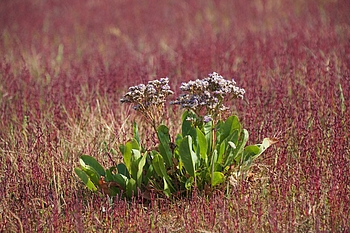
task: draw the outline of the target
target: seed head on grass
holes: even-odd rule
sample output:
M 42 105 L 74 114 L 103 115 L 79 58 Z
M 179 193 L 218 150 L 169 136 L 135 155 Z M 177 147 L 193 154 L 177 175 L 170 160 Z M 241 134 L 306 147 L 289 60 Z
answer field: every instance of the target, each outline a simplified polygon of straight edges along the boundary
M 166 98 L 174 93 L 170 88 L 169 84 L 169 79 L 166 77 L 159 80 L 153 80 L 148 82 L 147 85 L 141 84 L 134 86 L 129 87 L 129 91 L 120 99 L 121 103 L 129 103 L 133 104 L 133 109 L 139 112 L 144 116 L 146 121 L 150 123 L 155 130 L 159 124 L 164 111 L 164 103 L 166 102 Z
M 202 119 L 207 122 L 211 119 L 220 116 L 220 114 L 229 109 L 224 105 L 225 101 L 236 99 L 243 99 L 243 95 L 245 94 L 245 90 L 236 86 L 236 82 L 232 79 L 233 80 L 227 80 L 217 73 L 213 72 L 203 79 L 198 79 L 194 81 L 190 81 L 186 83 L 182 83 L 180 89 L 187 94 L 181 94 L 176 100 L 171 102 L 171 104 L 179 105 L 183 108 L 194 111 L 197 116 L 201 116 L 202 112 L 205 117 Z

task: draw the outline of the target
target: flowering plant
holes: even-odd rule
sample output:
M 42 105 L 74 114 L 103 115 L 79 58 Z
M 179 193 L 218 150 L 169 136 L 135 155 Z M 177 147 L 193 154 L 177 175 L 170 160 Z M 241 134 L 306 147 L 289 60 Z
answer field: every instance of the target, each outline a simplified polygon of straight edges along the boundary
M 150 123 L 158 139 L 156 149 L 147 150 L 142 147 L 140 137 L 136 123 L 134 123 L 134 138 L 119 147 L 123 157 L 123 162 L 106 170 L 92 157 L 84 155 L 80 159 L 81 168 L 76 168 L 75 172 L 91 190 L 101 189 L 110 196 L 121 194 L 130 198 L 140 192 L 146 193 L 153 191 L 164 194 L 168 197 L 185 193 L 195 188 L 199 190 L 209 191 L 221 187 L 228 187 L 230 178 L 245 175 L 254 160 L 260 155 L 273 143 L 267 138 L 260 144 L 246 146 L 248 139 L 248 131 L 242 127 L 237 116 L 232 115 L 224 119 L 224 113 L 230 110 L 224 104 L 233 99 L 242 99 L 246 91 L 236 86 L 234 80 L 227 80 L 215 72 L 203 79 L 182 83 L 180 88 L 184 93 L 171 102 L 172 105 L 179 105 L 185 110 L 182 117 L 181 133 L 176 136 L 176 141 L 172 142 L 168 127 L 160 123 L 167 97 L 173 94 L 168 83 L 168 77 L 157 80 L 149 81 L 147 85 L 142 84 L 131 87 L 121 100 L 122 103 L 131 103 L 136 111 L 140 112 L 146 121 Z

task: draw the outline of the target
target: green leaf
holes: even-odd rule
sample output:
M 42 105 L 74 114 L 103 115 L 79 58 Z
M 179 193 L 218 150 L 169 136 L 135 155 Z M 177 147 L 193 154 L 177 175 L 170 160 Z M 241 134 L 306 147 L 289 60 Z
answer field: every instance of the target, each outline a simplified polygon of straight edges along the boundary
M 205 123 L 203 128 L 204 130 L 204 134 L 206 138 L 208 151 L 211 151 L 213 146 L 212 144 L 213 140 L 213 122 L 211 121 L 207 123 Z
M 173 156 L 172 150 L 170 147 L 171 139 L 170 141 L 169 129 L 164 125 L 160 125 L 157 130 L 158 140 L 159 138 L 160 143 L 158 148 L 159 148 L 160 153 L 162 156 L 167 166 L 170 167 L 172 166 L 172 154 Z
M 88 175 L 91 180 L 95 185 L 96 186 L 100 185 L 99 184 L 100 175 L 99 174 L 93 167 L 87 164 L 85 164 L 84 160 L 80 158 L 79 160 L 81 167 L 82 170 Z
M 258 153 L 256 149 L 255 150 L 256 152 L 250 156 L 250 159 L 253 160 L 260 156 L 264 151 L 272 145 L 276 143 L 278 141 L 268 138 L 264 138 L 262 143 L 260 144 L 255 145 L 260 149 Z
M 199 148 L 197 148 L 197 150 L 199 149 L 201 158 L 205 161 L 206 165 L 207 163 L 208 158 L 207 154 L 208 146 L 207 140 L 203 132 L 198 128 L 196 128 L 197 134 L 197 136 Z
M 203 128 L 204 132 L 205 136 L 206 135 L 210 134 L 213 130 L 213 123 L 214 122 L 210 121 L 206 123 L 205 123 Z
M 92 182 L 89 177 L 85 172 L 78 168 L 73 169 L 78 176 L 88 188 L 89 190 L 93 191 L 97 191 L 97 187 Z
M 185 187 L 187 190 L 191 190 L 192 187 L 194 183 L 194 176 L 193 178 L 192 176 L 188 178 L 185 183 Z
M 212 187 L 224 182 L 225 181 L 225 177 L 223 173 L 221 172 L 215 172 L 212 174 L 212 178 L 211 183 Z
M 182 119 L 182 136 L 184 137 L 188 135 L 190 135 L 194 138 L 195 138 L 196 132 L 196 130 L 193 124 L 193 121 L 188 120 L 188 118 L 198 119 L 197 118 L 197 117 L 193 112 L 189 111 L 185 111 L 183 114 Z
M 114 177 L 113 171 L 117 168 L 114 166 L 108 169 L 106 169 L 105 174 L 106 181 L 113 181 Z
M 87 165 L 88 165 L 94 169 L 98 174 L 100 176 L 105 176 L 105 172 L 104 168 L 100 165 L 96 159 L 90 156 L 86 155 L 82 155 L 80 158 L 80 162 L 82 166 Z
M 140 146 L 141 148 L 140 138 L 137 124 L 134 120 L 133 124 L 134 138 Z
M 140 189 L 142 182 L 142 180 L 143 168 L 146 162 L 146 158 L 147 156 L 145 153 L 142 158 L 140 160 L 138 164 L 137 179 L 136 178 L 137 184 L 137 185 Z
M 127 169 L 127 168 L 124 163 L 119 163 L 121 164 L 118 164 L 116 168 L 117 168 L 118 172 L 118 174 L 121 174 L 128 178 L 130 178 L 130 175 Z
M 152 151 L 154 158 L 153 156 L 152 164 L 154 169 L 158 175 L 162 178 L 168 182 L 164 183 L 164 191 L 165 193 L 166 191 L 165 189 L 168 188 L 172 191 L 171 192 L 175 191 L 175 189 L 172 184 L 171 182 L 171 178 L 168 176 L 167 171 L 165 167 L 163 157 L 156 151 Z
M 224 166 L 228 166 L 232 164 L 234 160 L 237 163 L 239 163 L 241 159 L 243 154 L 244 148 L 249 138 L 249 134 L 247 130 L 245 129 L 244 128 L 240 136 L 239 140 L 236 144 L 236 149 L 232 149 L 227 158 L 225 162 Z
M 168 184 L 167 180 L 166 180 L 164 176 L 163 179 L 164 185 L 163 190 L 164 194 L 169 198 L 171 195 L 171 191 Z
M 141 158 L 142 158 L 141 153 L 140 151 L 136 149 L 132 149 L 131 166 L 131 172 L 130 170 L 131 177 L 137 181 L 137 174 L 139 169 L 139 165 Z
M 135 161 L 140 159 L 141 157 L 141 151 L 138 149 L 132 149 L 132 156 L 134 157 L 131 159 Z
M 225 151 L 226 153 L 226 148 L 228 144 L 227 142 L 227 138 L 220 144 L 219 145 L 217 152 L 218 150 L 218 156 L 217 163 L 222 163 L 223 158 Z
M 124 163 L 127 168 L 130 174 L 131 168 L 131 164 L 133 152 L 132 151 L 133 149 L 140 150 L 140 148 L 138 143 L 135 139 L 131 139 L 133 140 L 129 141 L 124 145 L 122 145 L 119 147 L 121 152 L 123 155 Z
M 136 181 L 132 178 L 128 180 L 126 186 L 126 194 L 130 199 L 133 195 L 136 196 L 137 194 L 137 190 Z
M 246 161 L 252 160 L 252 158 L 260 154 L 261 150 L 259 146 L 257 145 L 250 145 L 248 146 L 244 149 L 243 162 L 248 162 Z
M 211 165 L 210 163 L 211 173 L 211 177 L 213 177 L 213 173 L 214 174 L 217 161 L 218 157 L 217 151 L 216 148 L 213 152 L 211 159 Z
M 180 159 L 181 159 L 186 170 L 191 176 L 195 177 L 195 165 L 197 162 L 197 157 L 196 153 L 193 152 L 192 147 L 192 137 L 188 135 L 184 137 L 179 147 L 179 153 Z
M 115 174 L 113 178 L 113 182 L 114 181 L 121 185 L 121 186 L 124 190 L 126 189 L 126 185 L 129 179 L 125 176 L 121 174 Z
M 106 170 L 106 174 L 105 179 L 106 182 L 116 182 L 115 174 L 113 174 L 113 171 L 117 168 L 114 166 Z M 108 186 L 109 192 L 109 196 L 116 196 L 119 192 L 120 194 L 120 188 L 116 186 L 110 186 L 109 188 Z M 119 185 L 125 189 L 125 185 Z M 118 184 L 120 183 L 118 182 L 117 182 Z
M 150 164 L 148 168 L 146 170 L 146 175 L 144 177 L 144 181 L 146 186 L 149 182 L 149 181 L 154 174 L 154 169 L 152 164 Z
M 229 143 L 234 144 L 238 144 L 238 137 L 240 133 L 240 126 L 237 118 L 235 117 L 230 117 L 227 121 L 222 123 L 220 127 L 221 127 L 217 134 L 217 146 L 216 148 L 218 152 L 218 163 L 225 165 L 226 164 L 231 164 L 234 158 L 233 153 L 234 149 L 229 145 Z
M 158 152 L 154 151 L 153 150 L 154 156 L 152 162 L 153 167 L 156 172 L 159 176 L 163 178 L 164 176 L 167 180 L 171 180 L 167 173 L 167 171 L 165 167 L 163 158 Z
M 99 181 L 100 177 L 96 171 L 90 166 L 88 165 L 84 165 L 86 166 L 82 166 L 81 168 L 89 177 L 93 183 L 97 186 L 99 186 Z
M 277 142 L 278 142 L 276 139 L 264 138 L 262 143 L 260 147 L 262 151 L 261 150 L 261 154 L 263 152 L 272 145 L 276 143 Z
M 220 139 L 220 143 L 225 139 L 230 136 L 233 132 L 233 131 L 237 130 L 240 131 L 241 129 L 241 125 L 237 116 L 233 115 L 232 115 L 224 122 L 223 123 L 220 128 L 221 134 Z
M 113 171 L 118 167 L 111 167 L 111 168 L 106 170 L 106 179 L 107 183 L 109 181 L 117 182 L 125 191 L 126 185 L 126 181 L 127 183 L 128 178 L 122 174 L 113 174 Z

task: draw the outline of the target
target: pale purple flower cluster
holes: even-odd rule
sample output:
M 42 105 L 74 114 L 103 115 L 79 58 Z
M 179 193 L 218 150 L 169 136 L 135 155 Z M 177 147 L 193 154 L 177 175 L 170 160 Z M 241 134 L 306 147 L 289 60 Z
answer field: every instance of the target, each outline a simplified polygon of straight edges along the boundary
M 169 83 L 169 79 L 166 77 L 159 80 L 155 80 L 149 81 L 147 85 L 141 84 L 134 86 L 130 87 L 128 92 L 126 93 L 120 101 L 123 103 L 132 103 L 134 104 L 133 108 L 138 111 L 147 111 L 148 108 L 152 106 L 159 106 L 163 105 L 169 95 L 173 94 L 168 83 Z
M 206 109 L 208 114 L 212 113 L 215 115 L 216 113 L 229 109 L 223 104 L 224 100 L 239 98 L 243 99 L 243 95 L 245 94 L 245 90 L 234 85 L 237 83 L 233 80 L 227 80 L 217 73 L 213 72 L 203 79 L 198 79 L 194 81 L 190 81 L 186 83 L 182 83 L 180 89 L 185 92 L 187 92 L 186 94 L 182 94 L 175 100 L 170 103 L 173 104 L 181 105 L 182 108 L 190 109 L 198 113 L 204 108 Z
M 206 115 L 205 117 L 204 115 L 203 122 L 206 123 L 207 123 L 213 120 L 211 116 L 212 115 Z

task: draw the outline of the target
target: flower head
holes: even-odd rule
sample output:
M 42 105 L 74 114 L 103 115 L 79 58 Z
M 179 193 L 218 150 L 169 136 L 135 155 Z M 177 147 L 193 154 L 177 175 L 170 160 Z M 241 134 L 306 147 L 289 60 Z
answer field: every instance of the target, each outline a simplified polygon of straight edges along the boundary
M 140 84 L 136 86 L 131 86 L 126 94 L 120 99 L 121 103 L 129 103 L 133 104 L 133 109 L 141 113 L 147 122 L 151 124 L 155 131 L 157 126 L 161 121 L 161 117 L 164 111 L 164 105 L 166 98 L 174 92 L 170 88 L 169 84 L 169 79 L 166 77 L 159 80 L 153 80 L 148 82 L 147 85 L 143 84 Z
M 170 80 L 166 77 L 159 80 L 155 80 L 149 81 L 147 85 L 141 84 L 135 86 L 129 87 L 129 91 L 119 100 L 123 103 L 130 103 L 134 104 L 133 108 L 138 111 L 146 111 L 149 107 L 154 106 L 158 106 L 163 105 L 169 95 L 173 94 L 168 84 Z
M 180 87 L 181 91 L 186 92 L 186 94 L 182 94 L 175 100 L 170 103 L 179 105 L 183 108 L 190 109 L 198 113 L 203 109 L 206 109 L 207 116 L 210 115 L 216 115 L 222 111 L 229 109 L 223 104 L 225 100 L 238 98 L 242 99 L 244 94 L 245 94 L 245 90 L 234 85 L 237 83 L 233 80 L 227 80 L 217 73 L 213 72 L 203 79 L 198 79 L 194 81 L 190 81 L 186 83 L 182 83 Z

